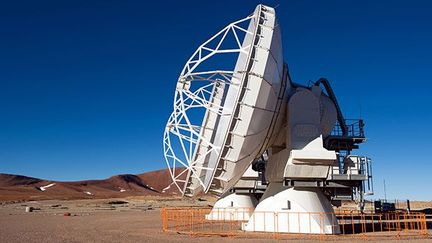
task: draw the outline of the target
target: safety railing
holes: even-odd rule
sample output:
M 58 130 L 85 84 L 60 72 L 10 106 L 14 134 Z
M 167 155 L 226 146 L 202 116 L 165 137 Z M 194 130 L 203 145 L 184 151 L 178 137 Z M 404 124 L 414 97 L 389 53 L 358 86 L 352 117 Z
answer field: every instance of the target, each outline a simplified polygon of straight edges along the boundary
M 421 213 L 403 213 L 399 212 L 378 214 L 370 213 L 349 212 L 339 211 L 331 214 L 298 212 L 259 212 L 249 208 L 228 209 L 224 208 L 217 209 L 205 208 L 162 208 L 161 213 L 163 231 L 181 233 L 200 236 L 205 235 L 211 235 L 245 237 L 256 235 L 262 237 L 300 239 L 314 237 L 322 239 L 334 239 L 334 237 L 385 238 L 391 237 L 426 238 L 430 237 L 428 233 L 425 214 Z
M 347 132 L 346 136 L 351 137 L 363 137 L 365 136 L 364 131 L 364 123 L 362 119 L 345 119 L 345 124 L 347 131 Z M 339 122 L 337 122 L 334 127 L 331 133 L 332 136 L 344 136 L 342 127 Z
M 372 170 L 371 159 L 365 156 L 349 155 L 348 156 L 341 158 L 341 160 L 337 166 L 333 166 L 331 170 L 331 174 L 334 175 L 347 175 L 350 180 L 352 175 L 359 175 L 364 176 L 367 178 L 372 176 Z

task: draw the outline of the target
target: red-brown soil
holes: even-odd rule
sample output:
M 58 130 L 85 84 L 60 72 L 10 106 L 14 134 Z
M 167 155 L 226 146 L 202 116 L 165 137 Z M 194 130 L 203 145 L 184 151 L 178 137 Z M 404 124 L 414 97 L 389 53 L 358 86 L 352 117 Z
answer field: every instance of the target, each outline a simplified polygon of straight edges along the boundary
M 68 182 L 64 182 L 52 181 L 29 177 L 18 175 L 4 174 L 0 174 L 0 201 L 36 200 L 57 199 L 69 200 L 72 199 L 88 199 L 129 197 L 132 196 L 167 196 L 179 194 L 177 189 L 174 184 L 168 189 L 162 190 L 172 183 L 168 170 L 158 170 L 135 175 L 129 174 L 118 175 L 102 180 L 91 180 Z M 43 190 L 40 188 L 54 183 L 54 185 Z

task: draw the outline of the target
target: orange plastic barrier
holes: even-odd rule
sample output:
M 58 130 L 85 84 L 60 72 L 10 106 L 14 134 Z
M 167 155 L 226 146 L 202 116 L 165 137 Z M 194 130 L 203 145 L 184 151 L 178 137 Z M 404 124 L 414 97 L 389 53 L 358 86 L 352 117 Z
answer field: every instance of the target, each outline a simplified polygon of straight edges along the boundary
M 338 220 L 331 227 L 339 227 L 341 233 L 336 235 L 314 234 L 307 232 L 307 229 L 311 229 L 310 220 L 299 223 L 298 232 L 288 233 L 280 233 L 278 229 L 278 220 L 274 220 L 274 223 L 266 221 L 268 225 L 263 226 L 275 230 L 272 232 L 248 232 L 242 231 L 242 225 L 248 221 L 250 214 L 257 218 L 273 216 L 276 219 L 285 218 L 289 219 L 298 218 L 312 218 L 317 222 L 323 221 L 325 216 L 323 213 L 285 212 L 254 212 L 253 209 L 246 208 L 238 209 L 218 209 L 204 208 L 190 208 L 181 207 L 177 208 L 165 208 L 161 209 L 161 215 L 163 231 L 180 233 L 197 236 L 210 235 L 241 237 L 260 237 L 300 239 L 307 239 L 315 236 L 321 240 L 326 239 L 334 239 L 339 237 L 370 238 L 385 238 L 392 237 L 399 238 L 403 237 L 412 238 L 429 238 L 425 214 L 421 213 L 412 213 L 400 212 L 379 214 L 341 211 L 335 212 L 334 215 Z M 205 217 L 212 212 L 211 219 Z M 217 215 L 221 215 L 220 219 Z

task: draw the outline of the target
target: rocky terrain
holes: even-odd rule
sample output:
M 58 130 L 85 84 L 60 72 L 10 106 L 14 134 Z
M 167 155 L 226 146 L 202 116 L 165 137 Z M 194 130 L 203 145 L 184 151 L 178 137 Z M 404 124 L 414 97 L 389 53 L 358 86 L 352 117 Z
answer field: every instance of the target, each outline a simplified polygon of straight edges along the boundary
M 37 200 L 58 199 L 62 200 L 81 199 L 123 198 L 133 196 L 173 196 L 177 195 L 178 191 L 175 185 L 170 186 L 171 180 L 168 170 L 158 170 L 135 175 L 129 174 L 118 175 L 102 180 L 91 180 L 68 182 L 60 182 L 41 179 L 18 175 L 4 174 L 0 174 L 0 201 L 20 201 Z
M 198 200 L 183 198 L 176 196 L 165 197 L 155 196 L 136 196 L 132 197 L 104 199 L 54 200 L 7 202 L 0 204 L 0 242 L 129 242 L 190 242 L 190 237 L 166 234 L 162 232 L 160 213 L 160 208 L 165 207 L 197 206 L 206 207 L 213 204 L 212 198 L 202 198 Z M 32 208 L 32 212 L 25 212 L 28 207 Z M 219 242 L 215 239 L 210 242 Z M 193 242 L 199 242 L 198 238 Z
M 261 242 L 276 241 L 271 235 L 260 238 L 253 235 L 246 235 L 242 238 L 215 236 L 210 237 L 198 236 L 192 237 L 183 234 L 162 232 L 161 208 L 168 207 L 198 207 L 205 208 L 212 207 L 217 199 L 210 195 L 201 195 L 196 198 L 182 198 L 174 184 L 170 186 L 171 182 L 168 170 L 159 170 L 135 175 L 130 174 L 118 175 L 102 180 L 90 180 L 71 182 L 63 182 L 46 180 L 17 175 L 0 174 L 0 230 L 0 242 L 189 242 Z M 399 239 L 393 235 L 383 238 L 387 241 L 408 242 L 421 242 L 432 241 L 429 236 Z M 412 201 L 411 208 L 421 210 L 432 206 L 432 202 L 418 202 Z M 300 238 L 292 242 L 321 242 L 321 239 Z M 342 205 L 344 210 L 356 210 L 356 206 L 353 202 Z M 363 242 L 359 237 L 355 240 L 348 236 L 339 241 Z M 382 242 L 377 238 L 372 238 L 367 239 L 372 242 Z

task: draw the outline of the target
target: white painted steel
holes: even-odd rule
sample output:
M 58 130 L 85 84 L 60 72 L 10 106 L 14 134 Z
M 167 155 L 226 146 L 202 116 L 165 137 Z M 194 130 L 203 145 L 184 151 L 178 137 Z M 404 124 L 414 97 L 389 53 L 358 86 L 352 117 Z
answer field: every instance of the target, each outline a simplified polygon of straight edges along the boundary
M 249 220 L 250 216 L 253 211 L 252 209 L 258 204 L 258 200 L 254 196 L 253 194 L 246 194 L 230 193 L 227 195 L 225 195 L 218 200 L 213 207 L 210 213 L 205 216 L 206 220 L 242 221 Z
M 300 179 L 311 178 L 319 178 L 324 179 L 328 177 L 330 167 L 336 163 L 336 155 L 335 151 L 331 151 L 324 148 L 323 143 L 323 137 L 328 135 L 332 129 L 336 121 L 337 112 L 334 105 L 318 86 L 314 86 L 310 89 L 302 88 L 297 88 L 291 91 L 288 100 L 288 104 L 286 116 L 287 124 L 287 131 L 281 135 L 285 141 L 285 148 L 276 150 L 270 149 L 269 153 L 269 158 L 266 169 L 266 177 L 269 182 L 281 182 L 285 179 L 291 179 L 296 178 Z
M 228 190 L 236 186 L 240 188 L 248 188 L 254 185 L 255 177 L 247 170 L 253 161 L 267 150 L 269 155 L 266 170 L 266 177 L 270 184 L 244 229 L 248 231 L 253 231 L 332 234 L 339 233 L 330 202 L 318 188 L 303 189 L 283 187 L 283 181 L 289 179 L 326 179 L 336 159 L 336 152 L 325 149 L 323 145 L 323 138 L 330 134 L 336 121 L 336 109 L 334 103 L 324 94 L 318 85 L 308 88 L 291 86 L 287 69 L 283 64 L 281 36 L 274 9 L 259 4 L 253 14 L 244 19 L 231 23 L 199 47 L 185 65 L 178 79 L 174 101 L 174 110 L 167 123 L 164 135 L 164 154 L 174 183 L 184 196 L 194 196 L 200 193 L 212 192 L 223 197 L 215 204 L 215 209 L 220 208 L 229 212 L 222 215 L 222 220 L 238 220 L 239 214 L 237 210 L 243 207 L 254 207 L 256 203 L 251 195 L 227 194 Z M 217 56 L 235 53 L 235 65 L 218 69 L 214 66 L 225 62 L 216 61 L 211 63 Z M 285 225 L 293 216 L 287 212 L 297 213 L 298 220 L 296 224 Z M 325 216 L 312 219 L 310 213 L 317 213 Z M 206 219 L 220 220 L 211 212 Z M 302 229 L 302 225 L 306 224 L 306 219 L 309 223 L 309 229 Z M 263 211 L 273 216 L 261 218 Z M 266 228 L 273 222 L 278 222 L 271 228 Z M 231 35 L 231 48 L 227 43 Z M 289 200 L 290 206 L 286 207 Z
M 340 234 L 338 222 L 333 212 L 332 206 L 328 200 L 319 189 L 315 188 L 301 189 L 297 189 L 286 187 L 279 183 L 274 183 L 269 186 L 260 202 L 255 209 L 248 222 L 243 225 L 243 230 L 247 231 L 270 232 L 299 233 L 326 234 Z
M 191 196 L 210 191 L 220 196 L 235 185 L 254 159 L 262 154 L 271 137 L 271 128 L 274 124 L 279 110 L 281 95 L 285 90 L 281 83 L 283 76 L 283 62 L 280 30 L 275 15 L 274 9 L 259 4 L 253 14 L 248 17 L 230 24 L 200 46 L 188 61 L 180 74 L 176 88 L 174 102 L 174 110 L 167 123 L 164 135 L 164 154 L 174 183 L 184 195 Z M 225 70 L 210 70 L 205 68 L 206 63 L 217 56 L 228 53 L 238 55 L 234 68 Z M 225 48 L 225 43 L 229 36 L 233 37 L 234 47 Z M 191 115 L 193 110 L 205 110 L 198 119 L 196 114 Z

